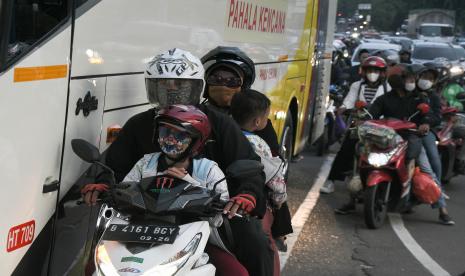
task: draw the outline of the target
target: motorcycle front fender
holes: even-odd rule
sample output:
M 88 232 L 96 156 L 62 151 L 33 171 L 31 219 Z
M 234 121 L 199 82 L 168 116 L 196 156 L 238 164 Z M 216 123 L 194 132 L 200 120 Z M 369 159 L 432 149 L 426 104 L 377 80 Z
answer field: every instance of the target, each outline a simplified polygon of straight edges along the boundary
M 388 173 L 384 171 L 378 170 L 372 170 L 368 175 L 366 182 L 366 186 L 367 188 L 370 187 L 377 185 L 384 182 L 390 182 L 393 180 L 391 175 Z

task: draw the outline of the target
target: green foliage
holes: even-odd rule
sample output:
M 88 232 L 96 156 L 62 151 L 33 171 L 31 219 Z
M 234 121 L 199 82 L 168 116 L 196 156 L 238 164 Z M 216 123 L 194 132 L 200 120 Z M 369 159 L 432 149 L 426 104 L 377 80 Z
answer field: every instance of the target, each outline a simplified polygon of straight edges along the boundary
M 399 28 L 403 20 L 407 18 L 409 10 L 421 8 L 433 8 L 450 9 L 456 11 L 456 26 L 461 30 L 465 30 L 465 0 L 386 0 L 338 0 L 338 11 L 343 13 L 345 17 L 353 15 L 358 6 L 359 3 L 372 3 L 372 9 L 371 13 L 372 21 L 372 25 L 377 29 L 381 31 L 394 31 Z

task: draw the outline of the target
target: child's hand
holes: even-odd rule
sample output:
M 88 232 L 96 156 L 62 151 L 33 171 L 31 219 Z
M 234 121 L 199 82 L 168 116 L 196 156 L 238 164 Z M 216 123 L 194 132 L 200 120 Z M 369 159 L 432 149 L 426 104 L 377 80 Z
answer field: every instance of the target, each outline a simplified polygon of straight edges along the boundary
M 167 174 L 173 177 L 180 178 L 178 179 L 183 179 L 186 174 L 187 176 L 187 170 L 183 168 L 171 167 L 164 172 Z

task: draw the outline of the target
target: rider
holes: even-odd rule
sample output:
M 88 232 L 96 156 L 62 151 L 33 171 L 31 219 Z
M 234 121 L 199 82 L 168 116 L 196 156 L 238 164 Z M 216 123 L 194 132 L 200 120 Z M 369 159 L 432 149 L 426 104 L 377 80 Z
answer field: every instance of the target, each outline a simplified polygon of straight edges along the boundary
M 403 50 L 399 51 L 400 63 L 408 64 L 412 64 L 411 57 L 411 53 L 410 51 L 406 49 L 401 49 Z
M 362 79 L 353 83 L 341 106 L 338 110 L 338 114 L 342 114 L 346 109 L 354 109 L 356 101 L 363 101 L 369 104 L 378 97 L 390 91 L 390 86 L 386 83 L 385 76 L 387 65 L 383 59 L 379 57 L 372 56 L 365 59 L 361 66 Z M 323 193 L 332 193 L 334 190 L 334 181 L 337 180 L 343 181 L 345 178 L 345 174 L 353 168 L 353 161 L 357 139 L 349 137 L 346 137 L 334 161 L 326 183 L 319 191 Z M 337 213 L 344 214 L 355 210 L 355 197 L 351 196 L 351 202 L 336 210 Z
M 417 70 L 417 95 L 420 99 L 429 104 L 431 108 L 431 112 L 424 118 L 419 127 L 420 132 L 424 135 L 421 139 L 423 146 L 425 149 L 432 168 L 437 178 L 440 180 L 442 175 L 442 169 L 441 160 L 436 143 L 436 135 L 431 130 L 441 123 L 441 105 L 439 97 L 435 87 L 439 76 L 438 72 L 433 64 L 429 65 L 428 64 Z
M 389 82 L 394 90 L 380 97 L 370 106 L 369 111 L 373 118 L 377 119 L 383 116 L 386 118 L 394 118 L 404 120 L 414 115 L 417 111 L 417 104 L 424 102 L 424 100 L 419 99 L 417 95 L 407 92 L 405 88 L 406 84 L 405 79 L 408 74 L 404 72 L 400 74 L 396 74 L 389 77 Z M 409 141 L 406 156 L 406 162 L 408 170 L 413 172 L 414 160 L 418 162 L 420 167 L 425 173 L 429 173 L 438 184 L 440 184 L 439 179 L 429 167 L 428 160 L 422 156 L 422 140 L 418 135 L 409 133 L 404 138 Z M 431 206 L 434 208 L 439 207 L 439 222 L 446 225 L 451 225 L 455 224 L 448 214 L 443 193 L 439 201 Z M 426 134 L 425 130 L 425 122 L 429 122 L 434 115 L 432 111 L 424 115 L 417 115 L 413 117 L 413 121 L 417 124 L 419 134 Z
M 361 49 L 358 53 L 359 64 L 350 68 L 350 83 L 353 83 L 360 80 L 362 76 L 361 75 L 361 66 L 368 57 L 370 57 L 370 54 L 368 50 L 366 49 Z
M 204 69 L 199 59 L 186 51 L 175 48 L 156 56 L 146 64 L 145 77 L 147 96 L 153 108 L 135 115 L 126 122 L 117 138 L 111 145 L 108 150 L 105 161 L 107 165 L 115 171 L 116 181 L 121 181 L 139 159 L 146 154 L 154 152 L 160 152 L 159 146 L 153 142 L 153 121 L 157 114 L 158 110 L 173 104 L 184 104 L 197 105 L 208 117 L 212 128 L 211 141 L 205 146 L 204 153 L 206 157 L 216 162 L 223 171 L 232 163 L 237 160 L 246 159 L 260 160 L 239 128 L 231 118 L 204 105 L 199 105 L 200 99 L 204 86 Z M 231 197 L 230 201 L 224 209 L 224 213 L 229 213 L 230 222 L 234 244 L 233 252 L 251 275 L 273 275 L 273 254 L 266 236 L 262 229 L 258 219 L 251 217 L 249 222 L 234 217 L 236 212 L 249 213 L 254 216 L 262 217 L 266 209 L 266 199 L 264 195 L 264 174 L 257 175 L 240 181 L 228 182 L 228 191 Z M 110 181 L 110 176 L 102 173 L 94 184 L 87 184 L 81 192 L 87 203 L 95 204 L 98 195 Z
M 205 75 L 206 83 L 206 88 L 203 96 L 206 99 L 204 103 L 211 108 L 229 115 L 231 102 L 233 95 L 251 87 L 255 80 L 255 67 L 253 61 L 242 51 L 238 47 L 219 46 L 210 51 L 201 58 L 206 71 Z M 279 210 L 274 210 L 273 214 L 274 218 L 272 226 L 272 232 L 275 239 L 276 245 L 280 251 L 287 251 L 287 245 L 285 241 L 287 235 L 293 232 L 291 221 L 291 217 L 287 202 L 284 202 Z M 271 150 L 273 156 L 280 156 L 280 150 L 277 135 L 273 127 L 271 120 L 268 119 L 265 128 L 254 133 L 266 141 Z

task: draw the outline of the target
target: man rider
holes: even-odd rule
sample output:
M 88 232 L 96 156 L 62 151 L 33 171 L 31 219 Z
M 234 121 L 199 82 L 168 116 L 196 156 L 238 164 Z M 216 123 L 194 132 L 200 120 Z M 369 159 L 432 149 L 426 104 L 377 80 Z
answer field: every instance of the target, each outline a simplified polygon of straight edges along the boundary
M 362 79 L 353 83 L 341 106 L 338 110 L 338 114 L 342 114 L 346 109 L 354 109 L 356 101 L 363 101 L 369 104 L 375 99 L 389 91 L 391 89 L 384 78 L 387 65 L 383 59 L 379 57 L 372 56 L 367 58 L 362 64 L 361 71 Z M 345 173 L 353 168 L 353 161 L 357 139 L 346 137 L 334 161 L 328 178 L 325 184 L 319 191 L 323 193 L 332 193 L 334 190 L 334 181 L 337 180 L 343 181 L 345 178 Z M 346 208 L 348 212 L 355 210 L 355 197 L 351 201 L 351 202 L 336 210 L 336 212 L 341 211 L 340 213 L 346 213 Z
M 218 46 L 210 51 L 201 58 L 205 68 L 206 87 L 203 96 L 205 99 L 204 103 L 211 108 L 229 115 L 232 98 L 236 93 L 249 89 L 255 80 L 255 67 L 253 61 L 242 51 L 238 47 L 222 46 Z M 275 275 L 279 275 L 279 255 L 275 247 L 284 250 L 286 249 L 285 238 L 284 236 L 293 232 L 291 222 L 291 216 L 286 202 L 284 202 L 279 210 L 275 210 L 273 213 L 267 212 L 262 221 L 264 226 L 269 226 L 273 220 L 271 232 L 276 241 L 276 246 L 271 238 L 272 247 L 275 252 Z M 264 129 L 254 132 L 261 138 L 266 141 L 272 152 L 273 156 L 278 156 L 280 149 L 276 133 L 270 120 L 267 118 L 267 123 Z M 269 229 L 265 229 L 267 234 Z
M 417 95 L 407 92 L 405 88 L 406 73 L 405 71 L 400 74 L 393 75 L 389 77 L 389 82 L 394 90 L 380 97 L 370 106 L 369 111 L 374 119 L 379 119 L 382 115 L 385 118 L 394 118 L 404 120 L 414 115 L 417 111 L 417 105 L 425 101 L 417 97 Z M 414 161 L 421 162 L 425 162 L 424 158 L 419 158 L 422 151 L 422 138 L 415 134 L 408 133 L 405 138 L 408 140 L 408 146 L 406 156 L 406 162 L 408 169 L 413 171 Z M 439 207 L 439 222 L 445 225 L 453 225 L 455 223 L 448 214 L 443 193 L 438 202 L 432 205 L 434 208 Z M 427 134 L 425 126 L 432 120 L 431 118 L 435 116 L 434 112 L 430 112 L 425 115 L 416 115 L 411 119 L 417 124 L 419 134 L 422 135 Z M 427 172 L 432 174 L 433 179 L 440 185 L 439 179 L 433 172 Z M 426 164 L 418 164 L 422 167 L 428 167 Z
M 350 68 L 350 83 L 353 83 L 360 80 L 361 78 L 361 66 L 363 63 L 370 55 L 369 51 L 366 49 L 361 49 L 358 53 L 359 64 Z
M 146 64 L 145 77 L 147 97 L 153 108 L 135 115 L 129 119 L 123 127 L 117 138 L 111 145 L 108 150 L 105 161 L 107 165 L 115 171 L 116 181 L 121 181 L 139 159 L 145 154 L 160 151 L 159 146 L 153 142 L 153 122 L 158 110 L 173 104 L 199 105 L 202 92 L 205 86 L 204 75 L 204 68 L 198 58 L 186 51 L 175 48 L 156 56 Z M 229 213 L 230 223 L 234 245 L 230 245 L 231 249 L 238 259 L 247 269 L 251 275 L 273 275 L 273 252 L 269 246 L 269 242 L 264 233 L 258 219 L 251 217 L 249 222 L 234 217 L 236 212 L 246 213 L 250 210 L 251 215 L 261 217 L 265 214 L 266 206 L 266 199 L 264 193 L 264 174 L 260 174 L 243 180 L 239 182 L 228 182 L 228 188 L 231 199 L 224 209 L 224 213 Z M 247 159 L 260 160 L 239 128 L 231 118 L 204 105 L 198 107 L 207 115 L 212 127 L 211 142 L 207 143 L 204 152 L 206 157 L 216 162 L 223 171 L 235 160 Z M 101 174 L 96 183 L 86 185 L 81 192 L 86 202 L 94 204 L 99 194 L 109 182 L 109 175 Z

